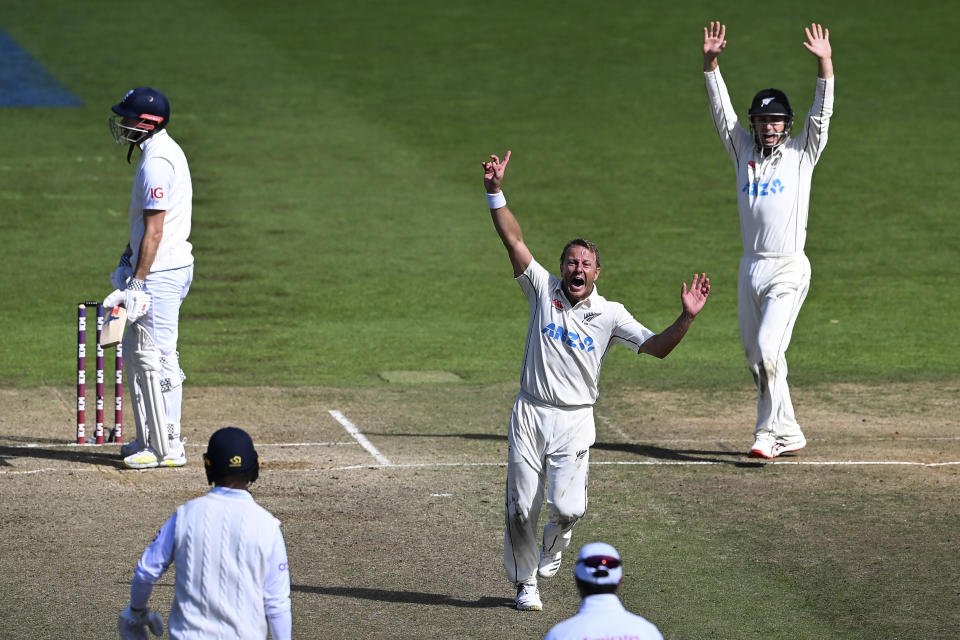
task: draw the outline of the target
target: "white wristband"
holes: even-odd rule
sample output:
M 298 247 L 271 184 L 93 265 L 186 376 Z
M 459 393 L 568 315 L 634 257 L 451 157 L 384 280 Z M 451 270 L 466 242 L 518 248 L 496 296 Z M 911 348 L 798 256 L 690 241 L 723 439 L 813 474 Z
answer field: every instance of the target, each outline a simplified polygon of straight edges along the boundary
M 506 206 L 506 200 L 504 195 L 502 191 L 492 194 L 488 193 L 487 195 L 488 207 L 491 209 L 497 209 Z

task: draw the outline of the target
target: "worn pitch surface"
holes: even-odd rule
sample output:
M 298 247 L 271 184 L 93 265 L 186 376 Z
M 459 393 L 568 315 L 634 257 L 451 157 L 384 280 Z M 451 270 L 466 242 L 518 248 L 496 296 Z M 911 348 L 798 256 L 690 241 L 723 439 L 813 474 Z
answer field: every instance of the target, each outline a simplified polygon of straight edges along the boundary
M 54 637 L 99 638 L 109 634 L 127 598 L 134 562 L 175 506 L 206 491 L 200 456 L 210 432 L 231 424 L 251 431 L 263 460 L 261 479 L 252 487 L 255 497 L 282 520 L 291 563 L 295 637 L 542 637 L 552 624 L 574 613 L 578 603 L 568 557 L 556 578 L 541 583 L 546 611 L 522 614 L 511 609 L 512 593 L 501 572 L 505 428 L 515 386 L 452 386 L 375 389 L 293 388 L 186 388 L 185 406 L 188 465 L 181 469 L 130 471 L 119 468 L 116 445 L 72 446 L 74 393 L 69 387 L 0 391 L 0 528 L 6 547 L 0 559 L 0 626 L 8 638 Z M 936 637 L 955 631 L 958 621 L 956 562 L 960 446 L 955 419 L 960 389 L 956 383 L 873 386 L 833 386 L 795 389 L 795 401 L 810 443 L 801 454 L 766 464 L 747 458 L 753 414 L 751 393 L 650 392 L 626 388 L 605 389 L 597 409 L 597 443 L 591 452 L 590 509 L 575 531 L 574 546 L 599 538 L 619 546 L 628 564 L 623 596 L 629 608 L 652 619 L 670 637 Z M 173 595 L 171 572 L 156 586 L 151 603 L 166 615 Z

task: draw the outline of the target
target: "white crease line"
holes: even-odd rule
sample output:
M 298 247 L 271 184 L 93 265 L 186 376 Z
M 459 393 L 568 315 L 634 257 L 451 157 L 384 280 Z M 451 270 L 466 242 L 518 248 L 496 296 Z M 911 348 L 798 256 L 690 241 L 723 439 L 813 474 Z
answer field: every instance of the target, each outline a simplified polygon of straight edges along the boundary
M 42 443 L 27 443 L 29 444 L 11 445 L 4 445 L 13 448 L 40 448 L 44 449 L 55 448 L 88 448 L 95 449 L 101 447 L 110 447 L 119 446 L 124 443 L 105 443 L 101 445 L 97 445 L 92 443 L 79 444 L 75 443 L 62 443 L 58 444 Z M 342 441 L 340 442 L 310 442 L 288 443 L 265 443 L 259 442 L 255 443 L 255 448 L 280 447 L 307 447 L 346 446 L 356 446 L 358 443 L 354 441 Z M 206 448 L 207 444 L 201 444 L 185 443 L 184 446 L 198 448 Z
M 692 444 L 701 443 L 707 444 L 720 443 L 742 443 L 747 441 L 743 438 L 687 438 L 665 439 L 646 439 L 634 440 L 628 437 L 624 437 L 625 444 L 636 445 L 650 445 L 675 444 L 688 443 Z M 891 435 L 885 436 L 881 435 L 861 438 L 857 438 L 858 442 L 891 441 L 919 442 L 924 441 L 955 441 L 960 440 L 960 436 L 901 436 Z M 838 442 L 847 441 L 851 438 L 845 438 L 826 436 L 827 437 L 817 436 L 817 442 Z
M 348 442 L 313 442 L 291 443 L 277 443 L 265 444 L 263 443 L 255 444 L 255 447 L 301 447 L 324 446 L 357 446 L 357 442 L 350 441 Z
M 623 431 L 620 427 L 609 418 L 603 415 L 597 414 L 596 417 L 603 425 L 616 433 L 623 441 L 628 442 L 631 440 L 630 436 Z
M 507 467 L 507 462 L 447 463 L 431 463 L 393 464 L 389 462 L 385 464 L 371 464 L 326 468 L 292 469 L 269 469 L 269 475 L 292 473 L 310 473 L 348 470 L 389 468 L 398 469 L 406 469 L 470 467 Z M 743 463 L 752 467 L 762 466 L 790 465 L 795 466 L 865 466 L 869 465 L 938 467 L 960 465 L 960 461 L 951 461 L 936 463 L 926 463 L 907 461 L 762 461 L 752 459 Z M 590 465 L 615 466 L 680 466 L 729 465 L 731 462 L 713 461 L 594 461 Z M 71 473 L 100 471 L 96 468 L 70 467 L 72 468 L 46 468 L 24 471 L 8 471 L 0 470 L 0 475 L 12 475 L 33 474 L 45 472 L 66 472 Z
M 387 465 L 393 468 L 416 468 L 439 467 L 504 467 L 508 464 L 505 462 L 487 463 L 480 462 L 476 463 L 423 463 L 401 464 L 395 464 Z M 384 465 L 376 465 L 369 464 L 365 465 L 352 465 L 348 466 L 331 468 L 331 471 L 363 469 L 375 469 L 380 468 Z
M 740 462 L 720 461 L 591 461 L 590 466 L 691 466 L 740 464 L 750 466 L 776 465 L 813 466 L 841 466 L 894 465 L 932 467 L 956 465 L 960 465 L 960 461 L 952 461 L 937 463 L 927 463 L 907 461 L 763 461 L 751 459 Z M 385 465 L 394 468 L 462 467 L 474 467 L 507 466 L 506 462 L 498 463 L 424 463 L 377 465 L 355 465 L 330 468 L 331 471 L 362 469 L 375 469 Z
M 346 418 L 340 411 L 334 410 L 329 410 L 328 413 L 342 425 L 347 430 L 350 435 L 354 437 L 361 446 L 366 450 L 383 466 L 389 467 L 393 466 L 389 460 L 379 452 L 351 421 Z

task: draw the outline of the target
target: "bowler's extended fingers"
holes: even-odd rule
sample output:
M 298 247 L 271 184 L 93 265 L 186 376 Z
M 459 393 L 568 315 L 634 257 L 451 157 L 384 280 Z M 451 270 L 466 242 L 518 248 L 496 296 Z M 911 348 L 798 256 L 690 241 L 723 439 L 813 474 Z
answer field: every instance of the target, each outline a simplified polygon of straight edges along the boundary
M 505 169 L 510 159 L 511 155 L 511 150 L 508 150 L 505 155 L 501 166 Z

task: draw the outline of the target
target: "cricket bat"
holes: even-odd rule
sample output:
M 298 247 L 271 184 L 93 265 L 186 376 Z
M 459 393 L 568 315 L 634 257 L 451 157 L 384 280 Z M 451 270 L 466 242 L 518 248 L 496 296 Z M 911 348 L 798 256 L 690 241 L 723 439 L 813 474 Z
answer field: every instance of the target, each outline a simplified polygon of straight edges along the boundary
M 125 327 L 127 314 L 123 307 L 118 305 L 105 314 L 103 325 L 100 337 L 100 346 L 104 348 L 115 347 L 122 339 Z

